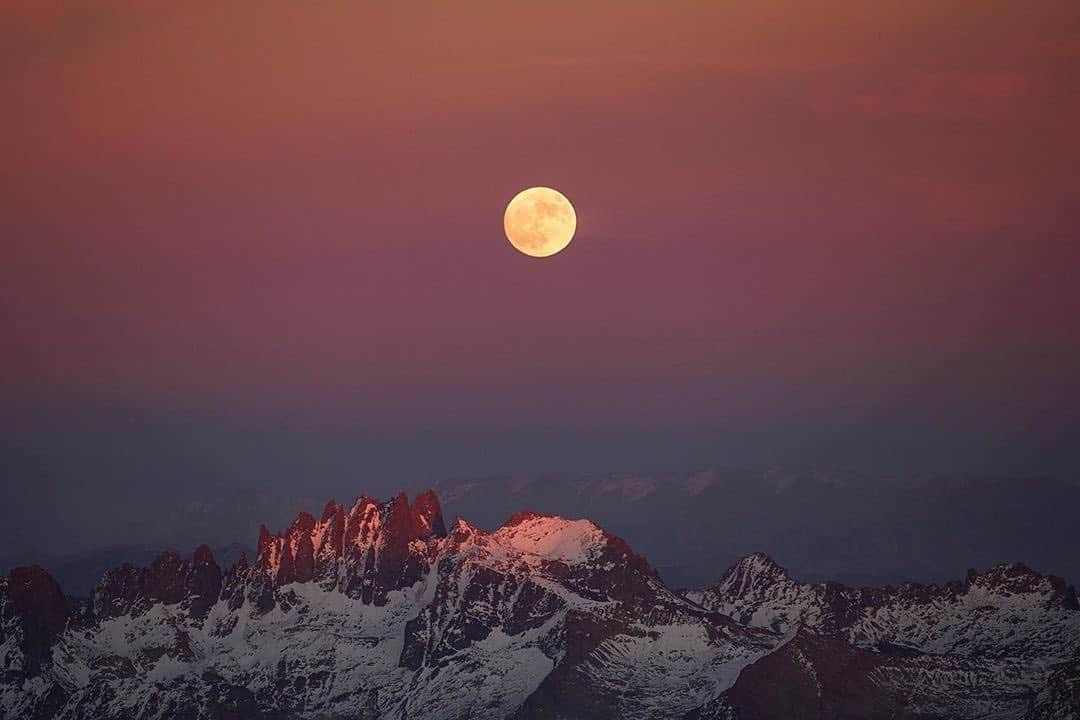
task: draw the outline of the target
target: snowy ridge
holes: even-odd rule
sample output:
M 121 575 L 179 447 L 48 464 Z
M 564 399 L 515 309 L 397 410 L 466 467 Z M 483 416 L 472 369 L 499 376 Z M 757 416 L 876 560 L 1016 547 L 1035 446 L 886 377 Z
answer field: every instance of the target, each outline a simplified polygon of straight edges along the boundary
M 851 588 L 835 583 L 798 583 L 766 555 L 757 554 L 745 557 L 727 571 L 716 586 L 700 591 L 689 591 L 684 595 L 702 606 L 727 615 L 748 626 L 768 627 L 786 634 L 801 625 L 822 633 L 841 633 L 850 643 L 872 649 L 887 643 L 938 654 L 1015 653 L 1018 658 L 1038 658 L 1051 663 L 1067 660 L 1080 642 L 1080 614 L 1075 591 L 1058 578 L 1040 575 L 1019 563 L 1001 564 L 982 574 L 972 572 L 965 581 L 942 586 L 912 584 L 883 588 Z
M 769 673 L 786 673 L 799 678 L 788 680 L 796 686 L 815 685 L 820 689 L 820 677 L 831 673 L 830 666 L 843 660 L 850 669 L 832 690 L 857 688 L 881 707 L 896 707 L 928 717 L 966 717 L 1023 718 L 1032 711 L 1032 696 L 1039 692 L 1061 703 L 1061 693 L 1045 689 L 1080 648 L 1080 612 L 1074 590 L 1055 577 L 1041 575 L 1018 563 L 999 565 L 984 573 L 970 573 L 966 580 L 941 586 L 909 584 L 894 588 L 851 588 L 834 583 L 804 584 L 795 581 L 770 558 L 759 554 L 743 558 L 725 573 L 716 587 L 684 593 L 690 600 L 730 616 L 748 627 L 767 627 L 783 633 L 794 633 L 797 640 L 784 650 L 788 665 L 770 660 Z M 750 672 L 724 697 L 700 709 L 698 717 L 727 717 L 740 702 L 750 708 L 769 693 L 764 679 Z M 848 695 L 843 701 L 853 705 L 866 699 Z M 817 638 L 831 638 L 827 651 Z
M 330 500 L 319 518 L 303 512 L 280 534 L 260 527 L 257 557 L 222 571 L 205 545 L 188 558 L 165 552 L 147 567 L 122 566 L 106 573 L 90 602 L 71 602 L 42 568 L 18 568 L 0 582 L 0 718 L 165 720 L 173 718 L 491 720 L 589 719 L 850 717 L 1044 720 L 1076 716 L 1080 621 L 1075 592 L 1056 577 L 1040 575 L 1019 564 L 1001 565 L 947 585 L 856 589 L 833 583 L 799 584 L 765 554 L 748 555 L 728 570 L 715 587 L 679 594 L 667 588 L 647 561 L 593 522 L 524 512 L 489 533 L 458 518 L 448 532 L 433 492 L 381 502 L 362 496 L 347 507 Z
M 0 713 L 3 717 L 108 718 L 459 718 L 551 717 L 563 708 L 593 703 L 596 718 L 617 707 L 622 718 L 676 717 L 725 690 L 744 666 L 772 648 L 774 635 L 741 627 L 667 590 L 650 566 L 623 542 L 590 522 L 521 512 L 493 532 L 485 532 L 459 519 L 447 534 L 436 497 L 428 492 L 410 503 L 403 495 L 382 504 L 363 496 L 347 509 L 331 500 L 319 519 L 304 512 L 281 534 L 260 528 L 257 559 L 222 572 L 204 546 L 189 560 L 167 552 L 147 568 L 122 567 L 106 574 L 89 610 L 68 616 L 67 628 L 49 641 L 47 662 L 34 667 L 12 647 L 18 631 L 0 637 L 4 670 L 0 687 Z M 628 692 L 626 677 L 633 676 L 636 686 Z
M 495 532 L 492 538 L 496 545 L 507 547 L 541 561 L 559 561 L 571 564 L 588 562 L 596 557 L 602 549 L 605 541 L 603 531 L 589 520 L 568 520 L 558 517 L 529 514 L 517 516 Z

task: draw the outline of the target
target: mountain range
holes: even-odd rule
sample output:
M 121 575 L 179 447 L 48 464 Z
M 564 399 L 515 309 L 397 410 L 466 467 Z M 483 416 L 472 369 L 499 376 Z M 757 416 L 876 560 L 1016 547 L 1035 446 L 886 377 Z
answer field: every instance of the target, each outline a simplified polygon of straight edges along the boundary
M 700 587 L 714 582 L 721 571 L 749 553 L 767 552 L 800 580 L 836 580 L 850 585 L 885 585 L 912 581 L 941 583 L 964 575 L 969 567 L 988 567 L 1003 560 L 1022 557 L 1032 568 L 1080 583 L 1080 554 L 1061 540 L 1060 527 L 1069 527 L 1080 512 L 1080 484 L 1067 478 L 1013 477 L 893 477 L 830 469 L 714 466 L 693 471 L 471 476 L 437 480 L 433 483 L 448 517 L 463 516 L 482 528 L 494 528 L 521 508 L 568 517 L 586 517 L 631 542 L 652 564 L 670 587 Z M 291 522 L 297 508 L 320 508 L 326 497 L 352 495 L 357 479 L 346 477 L 267 487 L 222 486 L 214 491 L 180 490 L 166 502 L 126 497 L 123 510 L 108 504 L 103 497 L 79 501 L 80 512 L 70 512 L 70 502 L 28 504 L 17 491 L 9 503 L 0 503 L 0 524 L 6 535 L 0 543 L 0 573 L 20 565 L 39 564 L 48 569 L 69 594 L 90 595 L 104 571 L 122 563 L 147 564 L 163 549 L 187 550 L 205 542 L 223 567 L 233 564 L 242 550 L 254 557 L 254 529 L 262 522 L 278 528 Z M 383 494 L 393 491 L 385 480 L 363 480 Z M 413 494 L 427 488 L 423 483 L 405 488 Z
M 988 567 L 1004 560 L 1020 557 L 1034 568 L 1080 582 L 1080 553 L 1061 540 L 1060 528 L 1072 526 L 1080 512 L 1080 483 L 1065 477 L 894 476 L 815 468 L 713 466 L 693 471 L 524 475 L 440 479 L 434 486 L 449 512 L 473 519 L 481 527 L 496 527 L 510 512 L 523 507 L 546 513 L 589 518 L 622 537 L 632 538 L 636 549 L 648 557 L 670 585 L 691 587 L 714 583 L 719 571 L 751 553 L 764 551 L 784 564 L 795 577 L 806 580 L 835 580 L 854 585 L 898 584 L 907 581 L 944 582 L 964 575 L 969 567 Z
M 207 545 L 187 557 L 166 551 L 147 565 L 123 564 L 106 572 L 89 598 L 72 597 L 40 566 L 18 566 L 0 580 L 0 718 L 120 718 L 134 720 L 183 718 L 463 720 L 467 719 L 722 718 L 743 720 L 853 718 L 987 718 L 1040 720 L 1080 718 L 1080 609 L 1074 589 L 1063 580 L 1012 562 L 941 584 L 906 583 L 873 588 L 796 580 L 766 554 L 743 556 L 705 588 L 673 588 L 627 542 L 590 521 L 521 511 L 490 532 L 459 518 L 448 526 L 434 491 L 409 499 L 404 493 L 384 503 L 364 496 L 347 506 L 330 500 L 318 517 L 302 512 L 282 533 L 260 528 L 255 555 L 222 568 Z

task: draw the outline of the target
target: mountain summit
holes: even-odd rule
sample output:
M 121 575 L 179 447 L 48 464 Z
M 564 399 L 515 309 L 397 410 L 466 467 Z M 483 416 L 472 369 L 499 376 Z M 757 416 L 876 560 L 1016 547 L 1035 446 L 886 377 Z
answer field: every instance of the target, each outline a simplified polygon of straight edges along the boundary
M 257 556 L 222 571 L 205 545 L 188 557 L 166 552 L 145 568 L 125 565 L 106 572 L 89 602 L 68 599 L 44 569 L 18 568 L 0 582 L 0 715 L 6 718 L 255 718 L 529 719 L 861 717 L 858 708 L 891 708 L 897 718 L 1040 718 L 1076 706 L 1069 694 L 1080 645 L 1080 613 L 1071 587 L 1018 564 L 1002 565 L 943 586 L 852 588 L 834 583 L 799 584 L 769 557 L 758 553 L 739 560 L 710 588 L 679 593 L 668 588 L 649 563 L 626 543 L 590 521 L 522 511 L 491 532 L 458 518 L 447 529 L 437 496 L 428 491 L 410 501 L 404 494 L 382 502 L 363 496 L 347 507 L 330 500 L 319 517 L 303 512 L 280 533 L 260 527 Z

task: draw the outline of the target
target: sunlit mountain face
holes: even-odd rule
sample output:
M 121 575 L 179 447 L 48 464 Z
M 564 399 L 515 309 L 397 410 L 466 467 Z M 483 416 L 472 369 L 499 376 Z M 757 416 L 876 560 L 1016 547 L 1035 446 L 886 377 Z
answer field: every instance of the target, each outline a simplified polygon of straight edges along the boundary
M 1074 509 L 1080 506 L 1080 484 L 1059 479 L 1022 477 L 881 476 L 847 471 L 825 471 L 778 467 L 718 467 L 682 472 L 548 474 L 462 478 L 440 481 L 435 485 L 449 512 L 474 519 L 484 527 L 494 527 L 516 506 L 559 514 L 587 516 L 628 539 L 654 563 L 667 582 L 675 586 L 698 587 L 715 581 L 718 571 L 747 554 L 765 551 L 803 580 L 837 580 L 855 585 L 895 584 L 906 581 L 941 582 L 964 575 L 967 569 L 1022 559 L 1042 571 L 1080 580 L 1080 561 L 1069 542 L 1062 542 L 1058 528 L 1070 525 Z
M 717 466 L 685 472 L 561 473 L 475 476 L 440 480 L 435 485 L 449 520 L 458 515 L 489 531 L 521 508 L 569 517 L 587 517 L 634 543 L 671 587 L 701 587 L 716 581 L 719 571 L 752 552 L 767 552 L 801 580 L 833 580 L 856 586 L 945 581 L 965 574 L 969 568 L 1022 560 L 1041 572 L 1056 574 L 1075 582 L 1080 578 L 1080 560 L 1058 530 L 1070 526 L 1080 499 L 1080 485 L 1052 478 L 1010 477 L 886 477 L 852 472 Z M 304 482 L 275 494 L 252 488 L 185 504 L 176 513 L 167 506 L 151 506 L 138 512 L 140 524 L 153 530 L 143 543 L 81 548 L 76 544 L 55 552 L 7 552 L 0 555 L 0 572 L 23 564 L 40 564 L 48 569 L 70 595 L 89 596 L 105 571 L 126 562 L 148 565 L 164 548 L 180 550 L 206 543 L 224 568 L 234 563 L 242 553 L 255 558 L 258 548 L 252 526 L 287 526 L 296 507 L 303 507 L 319 518 L 323 504 Z
M 795 717 L 1064 718 L 1080 709 L 1074 692 L 1080 625 L 1080 607 L 1073 587 L 1018 563 L 1002 564 L 947 583 L 855 588 L 837 583 L 801 583 L 765 554 L 747 555 L 699 590 L 673 590 L 627 542 L 588 520 L 519 511 L 493 531 L 484 531 L 460 517 L 447 527 L 437 495 L 429 491 L 410 500 L 403 494 L 383 503 L 362 495 L 348 506 L 330 500 L 318 518 L 304 511 L 279 534 L 260 527 L 257 555 L 222 569 L 206 545 L 187 556 L 165 552 L 147 566 L 122 565 L 106 572 L 89 600 L 72 599 L 41 566 L 14 568 L 0 584 L 0 706 L 6 717 L 473 718 L 786 718 Z

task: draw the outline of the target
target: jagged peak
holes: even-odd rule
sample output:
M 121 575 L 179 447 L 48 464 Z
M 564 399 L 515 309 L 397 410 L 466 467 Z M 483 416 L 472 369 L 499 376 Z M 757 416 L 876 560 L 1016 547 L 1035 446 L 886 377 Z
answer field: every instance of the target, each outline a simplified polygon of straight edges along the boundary
M 334 499 L 326 502 L 319 520 L 307 512 L 300 512 L 292 524 L 281 533 L 273 534 L 263 524 L 259 531 L 257 567 L 276 584 L 335 578 L 338 560 L 353 561 L 369 551 L 407 556 L 409 543 L 445 537 L 446 529 L 438 499 L 432 491 L 418 494 L 411 505 L 407 494 L 403 492 L 381 503 L 365 495 L 359 496 L 347 513 Z
M 183 562 L 181 556 L 175 550 L 162 550 L 152 562 L 151 567 L 158 567 L 166 565 L 178 565 Z
M 488 534 L 485 531 L 469 522 L 464 518 L 457 516 L 454 521 L 447 536 L 449 545 L 447 547 L 453 552 L 458 552 L 464 547 L 477 542 L 483 543 Z
M 58 589 L 59 587 L 55 579 L 47 569 L 37 564 L 13 567 L 6 576 L 9 591 L 14 592 L 16 588 L 23 586 L 31 588 L 43 585 Z
M 1022 577 L 1043 577 L 1043 575 L 1022 562 L 1018 561 L 1010 561 L 995 564 L 990 569 L 983 573 L 975 573 L 976 575 L 987 576 Z
M 733 567 L 745 570 L 751 570 L 758 573 L 763 573 L 774 574 L 778 573 L 787 575 L 787 570 L 768 554 L 763 552 L 755 552 L 744 556 L 737 561 Z
M 1014 595 L 1040 595 L 1047 596 L 1051 602 L 1058 601 L 1067 608 L 1074 609 L 1080 608 L 1075 589 L 1062 578 L 1054 575 L 1045 575 L 1031 568 L 1022 562 L 1008 562 L 995 565 L 985 572 L 981 573 L 969 569 L 965 584 L 969 591 L 974 588 L 999 594 Z
M 324 523 L 328 522 L 337 514 L 343 511 L 343 507 L 333 499 L 327 501 L 324 507 L 320 522 Z
M 411 507 L 412 518 L 415 531 L 419 539 L 440 538 L 446 536 L 446 529 L 441 507 L 437 496 L 431 489 L 417 495 Z
M 414 503 L 431 499 L 433 499 L 438 503 L 438 497 L 434 489 L 430 488 L 417 494 L 414 499 Z
M 779 586 L 817 594 L 826 602 L 856 602 L 873 605 L 893 601 L 923 603 L 935 598 L 955 598 L 960 595 L 975 593 L 1001 597 L 1026 596 L 1025 604 L 1041 604 L 1075 610 L 1080 608 L 1075 589 L 1058 576 L 1043 575 L 1020 562 L 1001 563 L 984 572 L 969 570 L 965 581 L 954 581 L 939 585 L 908 582 L 895 586 L 853 588 L 838 582 L 801 583 L 793 579 L 782 566 L 766 554 L 758 552 L 743 557 L 729 568 L 709 591 L 728 598 L 757 596 Z
M 151 604 L 159 602 L 168 605 L 185 602 L 193 617 L 203 617 L 217 598 L 222 583 L 222 573 L 208 545 L 200 545 L 193 553 L 190 559 L 182 557 L 174 551 L 168 550 L 161 553 L 146 567 L 137 567 L 129 563 L 106 571 L 95 589 L 93 597 L 94 615 L 100 618 L 116 617 L 127 614 L 137 614 L 146 610 Z
M 411 512 L 413 518 L 421 518 L 424 526 L 437 535 L 445 535 L 445 526 L 442 519 L 441 507 L 434 491 L 428 490 L 417 495 L 411 505 L 405 492 L 401 492 L 383 503 L 366 495 L 358 496 L 347 512 L 343 506 L 332 499 L 325 504 L 319 520 L 306 511 L 300 511 L 287 530 L 277 534 L 271 533 L 263 523 L 259 527 L 259 543 L 260 547 L 277 538 L 281 538 L 294 529 L 311 530 L 322 524 L 331 522 L 338 513 L 343 513 L 351 522 L 368 512 L 376 509 L 379 522 L 384 522 L 391 514 Z
M 780 582 L 790 582 L 791 579 L 786 570 L 770 556 L 761 552 L 755 552 L 741 558 L 725 571 L 718 584 L 721 588 L 732 589 L 736 588 L 742 593 L 766 585 L 770 585 Z
M 407 510 L 409 507 L 409 501 L 406 492 L 400 492 L 389 500 L 381 504 L 381 509 L 385 517 L 386 516 L 396 511 L 400 512 L 402 509 Z
M 967 572 L 966 583 L 968 587 L 976 586 L 988 588 L 1013 589 L 1023 591 L 1041 584 L 1048 578 L 1021 562 L 1005 562 L 997 564 L 982 572 L 972 569 Z
M 359 495 L 350 507 L 347 514 L 353 516 L 363 512 L 367 507 L 371 506 L 378 507 L 378 501 L 366 495 Z
M 216 562 L 211 548 L 205 544 L 200 544 L 195 550 L 192 557 L 193 564 L 198 567 L 216 565 Z
M 452 524 L 450 532 L 451 536 L 466 535 L 476 535 L 485 534 L 483 530 L 471 523 L 463 517 L 457 516 Z
M 300 511 L 294 520 L 290 528 L 290 531 L 309 531 L 314 527 L 316 522 L 314 517 L 309 513 L 305 511 Z

